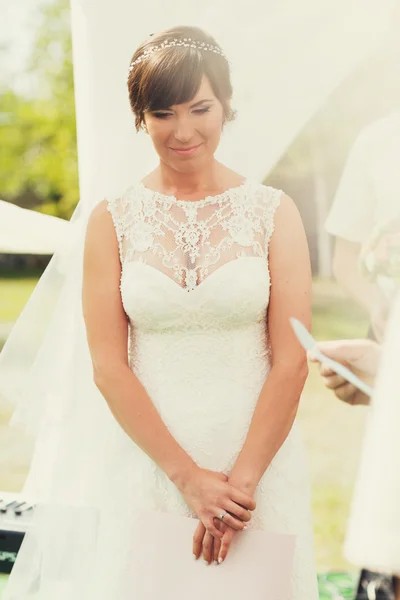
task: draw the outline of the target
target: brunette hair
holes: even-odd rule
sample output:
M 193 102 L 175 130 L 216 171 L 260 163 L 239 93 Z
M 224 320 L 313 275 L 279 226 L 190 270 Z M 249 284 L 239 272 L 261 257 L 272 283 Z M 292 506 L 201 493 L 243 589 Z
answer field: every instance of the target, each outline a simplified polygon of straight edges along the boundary
M 225 121 L 230 121 L 234 119 L 236 113 L 230 109 L 230 102 L 232 95 L 232 89 L 229 64 L 226 58 L 214 52 L 191 47 L 179 46 L 173 46 L 156 50 L 140 63 L 134 65 L 128 76 L 129 101 L 135 117 L 135 123 L 137 132 L 144 125 L 144 112 L 165 109 L 178 104 L 188 102 L 194 98 L 200 86 L 203 75 L 207 77 L 215 95 L 223 106 Z M 169 29 L 151 37 L 137 48 L 132 58 L 131 63 L 153 46 L 157 46 L 165 42 L 169 42 L 175 39 L 182 40 L 187 37 L 200 43 L 210 44 L 220 49 L 214 38 L 198 27 L 181 26 Z

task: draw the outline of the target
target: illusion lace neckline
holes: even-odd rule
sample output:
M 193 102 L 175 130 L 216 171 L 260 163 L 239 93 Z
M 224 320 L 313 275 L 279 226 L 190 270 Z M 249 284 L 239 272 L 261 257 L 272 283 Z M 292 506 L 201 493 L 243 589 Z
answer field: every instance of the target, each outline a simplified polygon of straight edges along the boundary
M 226 199 L 229 199 L 232 193 L 240 192 L 246 188 L 249 182 L 248 177 L 239 185 L 233 186 L 216 195 L 208 195 L 201 199 L 194 200 L 184 199 L 177 199 L 175 195 L 170 195 L 162 193 L 147 187 L 141 180 L 138 184 L 141 189 L 148 193 L 154 198 L 182 206 L 186 206 L 190 205 L 201 206 L 208 204 L 218 203 Z

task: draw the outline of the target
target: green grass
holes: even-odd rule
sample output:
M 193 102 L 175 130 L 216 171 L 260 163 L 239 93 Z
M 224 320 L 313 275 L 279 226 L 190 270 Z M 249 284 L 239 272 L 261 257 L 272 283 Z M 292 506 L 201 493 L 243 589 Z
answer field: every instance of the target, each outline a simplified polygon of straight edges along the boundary
M 300 405 L 299 420 L 308 452 L 311 475 L 317 567 L 320 572 L 337 571 L 354 572 L 354 568 L 343 559 L 342 549 L 354 482 L 357 472 L 357 466 L 367 411 L 364 407 L 349 407 L 339 402 L 322 385 L 315 365 L 310 365 L 310 373 Z M 313 334 L 319 340 L 338 338 L 364 337 L 368 326 L 365 315 L 331 281 L 315 280 L 313 306 Z M 32 291 L 36 280 L 31 278 L 23 280 L 0 279 L 0 321 L 15 319 Z M 22 487 L 26 471 L 20 463 L 7 472 L 0 472 L 0 489 L 17 490 Z M 333 585 L 331 580 L 324 583 L 321 578 L 321 599 L 329 598 L 329 587 Z M 345 578 L 343 585 L 349 587 L 354 578 L 351 574 Z M 0 413 L 0 427 L 2 417 Z
M 7 580 L 7 576 L 5 575 L 0 575 L 0 598 L 1 598 L 2 593 L 5 586 Z
M 333 281 L 315 279 L 313 283 L 313 324 L 312 329 L 313 333 L 318 340 L 326 340 L 331 339 L 364 337 L 367 331 L 368 323 L 365 313 L 359 308 L 357 304 L 347 297 L 338 287 Z

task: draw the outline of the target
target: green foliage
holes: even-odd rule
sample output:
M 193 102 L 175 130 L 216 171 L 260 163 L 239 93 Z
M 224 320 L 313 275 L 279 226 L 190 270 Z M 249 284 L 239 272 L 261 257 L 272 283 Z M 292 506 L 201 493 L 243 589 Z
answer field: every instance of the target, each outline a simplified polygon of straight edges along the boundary
M 24 205 L 24 196 L 27 192 L 36 199 L 37 210 L 60 217 L 69 218 L 79 198 L 76 141 L 76 131 L 69 4 L 68 0 L 57 0 L 43 7 L 41 23 L 30 61 L 29 70 L 35 81 L 35 97 L 23 97 L 8 88 L 0 93 L 0 114 L 2 126 L 0 130 L 0 144 L 2 148 L 2 169 L 0 173 L 0 193 L 3 198 Z

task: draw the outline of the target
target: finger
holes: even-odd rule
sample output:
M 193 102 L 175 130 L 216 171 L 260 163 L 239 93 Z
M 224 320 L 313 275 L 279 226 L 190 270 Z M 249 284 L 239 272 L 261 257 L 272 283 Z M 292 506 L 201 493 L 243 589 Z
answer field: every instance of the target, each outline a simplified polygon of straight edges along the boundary
M 214 542 L 213 543 L 213 559 L 217 564 L 218 562 L 218 558 L 220 550 L 221 544 L 221 539 L 217 538 L 213 538 Z
M 225 524 L 224 521 L 219 520 L 221 519 L 214 519 L 214 522 L 217 529 L 218 529 L 223 535 L 228 528 L 228 525 Z M 221 538 L 218 538 L 219 542 L 222 537 L 221 535 Z
M 354 400 L 355 395 L 358 389 L 350 383 L 346 381 L 343 385 L 334 390 L 334 392 L 337 398 L 347 403 L 352 404 Z
M 230 514 L 228 511 L 224 516 L 223 518 L 223 522 L 230 527 L 234 529 L 239 531 L 243 530 L 245 526 L 246 526 L 244 522 Z M 216 515 L 216 518 L 219 518 L 219 515 Z
M 333 375 L 329 377 L 323 377 L 323 382 L 326 388 L 333 390 L 342 386 L 347 382 L 347 380 L 339 375 Z
M 192 548 L 193 554 L 197 560 L 200 556 L 202 551 L 202 545 L 204 536 L 206 532 L 206 529 L 203 523 L 200 521 L 195 531 L 193 538 L 193 544 Z
M 224 509 L 242 521 L 247 522 L 251 520 L 251 512 L 241 506 L 228 499 L 224 505 Z M 225 516 L 224 519 L 225 521 Z
M 218 563 L 220 563 L 224 561 L 225 560 L 229 550 L 230 545 L 234 535 L 234 532 L 229 527 L 224 534 L 224 535 L 221 541 L 221 545 L 218 558 Z
M 208 564 L 212 561 L 213 555 L 213 536 L 208 532 L 206 532 L 204 536 L 203 541 L 202 547 L 203 557 L 206 563 Z
M 214 517 L 211 517 L 204 522 L 207 532 L 217 538 L 222 538 L 223 534 L 222 532 L 217 529 L 214 523 Z
M 213 538 L 213 559 L 218 565 L 218 557 L 221 544 L 221 539 L 219 538 Z M 227 527 L 222 521 L 215 519 L 214 518 L 215 525 L 217 529 L 223 533 L 226 531 Z
M 324 363 L 321 363 L 319 367 L 319 372 L 322 377 L 329 377 L 335 374 L 335 372 L 329 367 Z
M 249 495 L 241 491 L 234 487 L 235 486 L 230 485 L 230 499 L 234 501 L 236 504 L 240 505 L 249 510 L 255 510 L 256 506 L 255 500 Z

